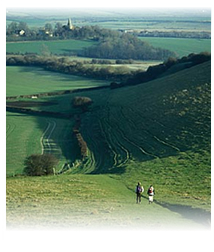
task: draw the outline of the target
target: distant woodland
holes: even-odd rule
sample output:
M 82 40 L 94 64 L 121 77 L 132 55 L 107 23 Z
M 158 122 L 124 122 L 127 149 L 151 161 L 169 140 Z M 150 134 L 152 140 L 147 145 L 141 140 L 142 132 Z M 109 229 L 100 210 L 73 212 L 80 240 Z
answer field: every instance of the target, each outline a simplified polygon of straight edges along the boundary
M 45 40 L 68 39 L 81 39 L 92 40 L 98 42 L 93 46 L 81 51 L 78 56 L 87 57 L 99 58 L 112 59 L 122 59 L 145 60 L 164 60 L 170 57 L 176 57 L 175 53 L 166 49 L 158 48 L 153 47 L 148 43 L 141 40 L 134 34 L 102 28 L 98 26 L 93 26 L 73 27 L 71 24 L 63 25 L 61 23 L 57 23 L 53 29 L 52 24 L 47 24 L 41 29 L 30 29 L 26 23 L 22 22 L 19 23 L 13 22 L 7 26 L 6 33 L 6 37 L 7 41 Z

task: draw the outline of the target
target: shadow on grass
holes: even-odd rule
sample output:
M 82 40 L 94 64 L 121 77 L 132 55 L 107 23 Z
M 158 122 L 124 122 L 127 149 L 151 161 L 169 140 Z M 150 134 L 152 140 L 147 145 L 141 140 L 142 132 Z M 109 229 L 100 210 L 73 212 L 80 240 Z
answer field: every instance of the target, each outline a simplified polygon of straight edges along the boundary
M 183 217 L 187 219 L 191 220 L 197 223 L 202 225 L 207 228 L 210 228 L 211 224 L 211 213 L 205 210 L 197 208 L 194 208 L 190 206 L 185 205 L 173 204 L 168 203 L 164 203 L 154 200 L 155 203 L 171 211 L 175 212 L 179 214 Z

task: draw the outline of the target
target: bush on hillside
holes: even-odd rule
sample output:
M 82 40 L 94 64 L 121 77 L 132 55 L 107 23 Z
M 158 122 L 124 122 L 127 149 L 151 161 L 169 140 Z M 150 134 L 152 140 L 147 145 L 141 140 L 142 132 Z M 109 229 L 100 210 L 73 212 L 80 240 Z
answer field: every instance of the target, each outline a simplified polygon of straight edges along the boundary
M 92 103 L 93 102 L 91 98 L 87 97 L 86 97 L 77 96 L 73 98 L 72 103 L 73 107 L 76 108 L 80 108 L 84 111 L 86 111 L 88 108 Z
M 54 167 L 58 162 L 58 161 L 53 155 L 49 154 L 33 154 L 29 156 L 26 159 L 24 165 L 25 163 L 24 173 L 29 176 L 38 176 L 49 175 L 54 173 Z

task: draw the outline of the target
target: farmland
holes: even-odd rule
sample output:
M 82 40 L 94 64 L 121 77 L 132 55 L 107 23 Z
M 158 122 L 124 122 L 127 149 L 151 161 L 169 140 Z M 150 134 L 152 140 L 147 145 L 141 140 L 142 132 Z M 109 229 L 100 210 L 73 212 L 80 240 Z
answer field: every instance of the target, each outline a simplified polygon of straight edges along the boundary
M 58 157 L 61 161 L 58 167 L 61 167 L 62 163 L 66 161 L 66 157 L 69 160 L 73 160 L 69 149 L 72 145 L 69 140 L 71 135 L 72 121 L 58 119 L 50 119 L 42 117 L 26 116 L 19 114 L 7 113 L 7 174 L 13 174 L 22 173 L 24 158 L 32 153 L 41 153 L 41 145 L 40 140 L 50 120 L 56 122 L 57 126 L 52 137 L 54 137 L 56 144 L 58 147 Z M 35 94 L 53 91 L 69 90 L 82 88 L 97 87 L 108 84 L 108 82 L 63 74 L 53 73 L 45 71 L 40 68 L 24 67 L 7 67 L 7 87 L 6 92 L 7 96 L 14 96 Z M 56 100 L 56 97 L 53 104 L 49 102 L 41 109 L 52 111 L 65 112 L 70 113 L 71 107 L 71 102 L 70 98 L 66 99 L 63 97 L 58 96 Z M 38 99 L 33 106 L 38 110 L 42 108 L 38 106 Z M 65 149 L 67 154 L 62 155 L 60 148 Z M 46 99 L 41 99 L 41 101 L 46 101 Z M 65 147 L 69 144 L 69 148 Z M 11 155 L 13 155 L 13 159 L 11 159 Z M 14 153 L 18 154 L 14 156 Z
M 202 83 L 208 83 L 209 64 L 207 63 L 194 69 L 158 80 L 154 81 L 149 85 L 142 85 L 114 91 L 106 90 L 104 96 L 102 90 L 81 93 L 90 97 L 95 101 L 91 111 L 82 116 L 81 131 L 90 151 L 89 160 L 84 166 L 76 164 L 67 174 L 55 177 L 39 178 L 32 179 L 32 184 L 28 178 L 23 179 L 18 177 L 7 179 L 8 206 L 8 225 L 17 225 L 17 227 L 50 225 L 54 227 L 60 226 L 66 216 L 66 223 L 64 227 L 74 226 L 91 227 L 99 223 L 105 226 L 134 227 L 142 224 L 145 228 L 159 225 L 160 228 L 169 227 L 172 223 L 178 228 L 188 226 L 194 227 L 208 225 L 209 221 L 210 197 L 210 163 L 209 140 L 209 128 L 201 137 L 197 132 L 201 130 L 200 122 L 205 115 L 208 120 L 209 114 L 205 107 L 197 117 L 196 128 L 189 129 L 187 125 L 194 125 L 187 120 L 194 117 L 185 117 L 185 113 L 197 113 L 197 106 L 188 112 L 188 101 L 184 102 L 185 92 L 178 91 L 176 98 L 185 103 L 177 111 L 180 115 L 176 120 L 179 126 L 174 133 L 166 131 L 167 135 L 159 137 L 159 130 L 170 127 L 167 112 L 170 116 L 169 104 L 175 100 L 170 90 L 167 90 L 172 97 L 166 95 L 161 99 L 161 89 L 157 95 L 160 102 L 168 103 L 165 116 L 156 108 L 152 113 L 153 100 L 157 100 L 156 96 L 149 94 L 158 83 L 167 83 L 178 78 L 177 89 L 185 76 L 189 76 L 181 90 L 183 90 L 189 86 L 190 102 L 199 90 L 204 99 L 197 101 L 200 107 L 202 101 L 209 102 L 206 97 L 209 93 L 208 85 Z M 49 143 L 55 148 L 47 150 L 59 154 L 60 160 L 58 171 L 64 162 L 72 162 L 78 157 L 77 148 L 71 135 L 70 129 L 74 123 L 73 119 L 67 120 L 21 115 L 12 113 L 7 117 L 8 123 L 8 154 L 7 169 L 8 175 L 20 173 L 23 166 L 23 159 L 30 151 L 40 153 L 42 149 L 40 140 L 50 122 L 54 121 L 57 126 L 49 137 Z M 152 182 L 158 189 L 154 211 L 158 211 L 157 219 L 149 223 L 145 222 L 144 215 L 140 216 L 140 221 L 136 221 L 140 208 L 133 215 L 128 214 L 133 210 L 134 196 L 134 184 L 142 177 L 145 188 Z M 54 99 L 58 105 L 47 106 L 44 110 L 60 111 L 62 107 L 68 114 L 70 105 L 70 101 L 75 94 L 61 96 L 42 98 L 43 101 L 49 102 Z M 81 183 L 88 185 L 88 178 L 95 187 L 102 183 L 106 184 L 106 188 L 94 195 L 94 187 L 90 185 L 79 194 L 73 194 L 72 183 Z M 135 94 L 135 100 L 139 102 L 142 98 L 137 98 L 135 88 L 140 95 L 144 89 L 144 107 L 150 111 L 140 110 L 131 96 Z M 191 75 L 198 73 L 198 85 L 196 90 L 192 89 Z M 17 205 L 29 213 L 29 218 L 18 211 L 13 211 Z M 122 195 L 115 193 L 120 187 L 127 199 L 123 200 Z M 41 190 L 39 184 L 48 182 L 47 189 Z M 172 219 L 165 218 L 173 208 L 176 216 L 170 215 Z M 101 179 L 100 175 L 73 175 L 77 173 L 98 174 L 104 174 Z M 69 196 L 65 194 L 63 188 L 70 185 Z M 13 159 L 10 158 L 17 148 L 25 153 L 17 152 Z M 50 217 L 49 209 L 52 205 L 56 209 Z M 195 222 L 197 214 L 204 216 L 199 222 Z M 143 133 L 140 138 L 136 137 L 138 128 Z M 35 210 L 38 212 L 37 218 L 30 219 Z M 86 200 L 81 201 L 81 193 L 86 193 Z M 151 121 L 153 126 L 148 133 L 146 130 Z M 57 191 L 50 188 L 58 183 L 59 185 Z M 19 190 L 19 194 L 13 199 L 14 190 Z M 179 117 L 183 118 L 184 125 L 177 121 Z M 24 221 L 22 225 L 17 220 L 18 216 Z M 122 209 L 124 217 L 117 218 Z M 63 200 L 64 210 L 58 205 Z M 184 213 L 182 219 L 178 218 L 178 214 Z M 70 200 L 75 203 L 71 209 Z M 83 211 L 82 209 L 87 202 L 87 208 Z M 138 110 L 138 118 L 133 114 Z M 146 196 L 142 201 L 146 205 Z M 145 212 L 150 209 L 144 206 Z M 124 125 L 122 129 L 118 121 Z M 19 184 L 23 190 L 17 189 Z M 80 113 L 74 110 L 69 111 L 75 113 Z M 185 150 L 187 146 L 187 138 L 189 149 Z M 39 195 L 34 198 L 33 193 Z M 180 134 L 179 127 L 183 128 Z M 132 103 L 136 106 L 134 111 Z M 154 124 L 159 124 L 159 129 Z M 122 103 L 126 100 L 126 106 Z M 144 119 L 143 124 L 140 118 Z M 17 126 L 12 130 L 13 125 Z M 196 150 L 201 146 L 200 151 Z M 38 184 L 38 188 L 33 186 Z M 98 204 L 103 201 L 103 205 Z M 138 123 L 142 124 L 139 128 Z M 145 114 L 140 116 L 139 113 Z M 19 157 L 18 161 L 15 157 Z
M 58 71 L 62 65 L 68 69 L 70 60 L 80 60 L 83 69 L 93 59 L 75 57 L 84 47 L 90 47 L 96 41 L 82 40 L 55 40 L 51 41 L 32 41 L 7 43 L 7 53 L 37 53 L 41 56 L 31 55 L 32 59 L 43 57 L 52 72 L 39 67 L 33 67 L 26 55 L 17 55 L 17 62 L 24 61 L 26 65 L 6 66 L 7 82 L 6 91 L 7 101 L 6 124 L 6 176 L 6 185 L 7 227 L 13 229 L 82 228 L 136 228 L 160 230 L 164 229 L 201 230 L 209 229 L 211 225 L 211 63 L 208 54 L 196 55 L 197 64 L 193 64 L 191 57 L 186 57 L 189 61 L 176 64 L 175 59 L 167 62 L 170 66 L 166 71 L 149 81 L 131 85 L 129 77 L 126 86 L 116 84 L 111 87 L 110 79 L 88 78 L 84 75 L 63 74 Z M 193 52 L 210 51 L 210 40 L 162 38 L 144 38 L 152 44 L 175 51 L 181 58 Z M 29 155 L 49 153 L 58 158 L 59 162 L 55 167 L 56 175 L 31 177 L 24 174 L 25 160 Z M 130 25 L 128 18 L 115 22 L 98 19 L 104 25 L 125 28 L 134 24 L 137 29 L 140 24 L 137 19 Z M 126 64 L 126 68 L 145 70 L 151 65 L 155 65 L 157 61 L 136 61 L 132 64 Z M 71 102 L 77 95 L 93 101 L 88 107 L 74 107 Z M 139 180 L 145 188 L 141 204 L 136 204 L 135 186 Z M 155 186 L 156 193 L 153 204 L 148 204 L 147 189 L 151 183 Z M 86 145 L 86 155 L 83 157 L 75 131 L 79 134 Z M 172 22 L 160 22 L 160 17 L 153 27 L 160 29 L 159 25 L 171 26 Z M 93 66 L 94 71 L 102 67 L 110 69 L 108 64 L 98 63 Z M 199 29 L 205 29 L 209 23 L 201 22 L 198 17 Z M 110 59 L 110 66 L 116 69 L 120 64 L 115 64 L 115 59 Z M 66 162 L 70 164 L 70 168 L 62 173 L 62 168 Z M 185 29 L 190 29 L 196 24 L 187 21 Z M 153 73 L 165 65 L 160 65 L 149 69 Z M 152 23 L 143 23 L 152 29 Z M 96 15 L 93 19 L 86 22 L 96 22 Z M 63 57 L 55 54 L 70 54 Z M 176 22 L 176 27 L 180 26 L 182 22 Z M 54 62 L 57 67 L 51 69 Z M 37 25 L 34 19 L 33 26 Z
M 41 54 L 46 52 L 54 54 L 62 54 L 73 55 L 73 57 L 79 53 L 83 48 L 93 46 L 96 42 L 91 41 L 65 40 L 60 41 L 39 41 L 33 42 L 35 41 L 17 42 L 8 42 L 6 48 L 7 53 L 36 53 Z M 211 51 L 211 39 L 204 39 L 172 38 L 152 38 L 142 37 L 141 40 L 148 42 L 155 47 L 161 47 L 165 49 L 167 48 L 176 53 L 180 57 L 187 55 L 191 53 L 199 53 L 203 51 Z M 75 59 L 81 60 L 81 57 Z
M 154 38 L 156 37 L 151 38 L 147 37 L 143 37 L 142 40 L 147 42 L 156 47 L 168 48 L 170 50 L 174 51 L 180 57 L 182 57 L 191 53 L 199 53 L 203 51 L 206 51 L 211 52 L 211 40 L 209 39 L 198 39 L 178 38 Z
M 11 53 L 33 53 L 42 54 L 47 53 L 60 54 L 64 54 L 77 55 L 83 48 L 91 46 L 95 44 L 95 42 L 91 41 L 81 40 L 83 41 L 75 40 L 58 40 L 56 41 L 34 41 L 16 42 L 8 42 L 6 48 L 6 52 Z
M 6 94 L 8 96 L 14 96 L 31 94 L 48 92 L 51 91 L 70 90 L 79 88 L 83 88 L 96 87 L 108 84 L 108 82 L 106 81 L 90 79 L 87 78 L 70 75 L 55 73 L 49 71 L 45 71 L 41 68 L 29 67 L 7 67 L 6 70 L 7 83 Z

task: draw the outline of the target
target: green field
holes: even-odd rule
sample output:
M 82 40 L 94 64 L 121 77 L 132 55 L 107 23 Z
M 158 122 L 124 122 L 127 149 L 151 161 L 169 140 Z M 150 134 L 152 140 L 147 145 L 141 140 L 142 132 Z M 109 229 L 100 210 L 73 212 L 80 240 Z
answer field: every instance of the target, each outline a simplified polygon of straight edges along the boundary
M 90 41 L 68 40 L 61 40 L 59 41 L 29 41 L 24 42 L 7 43 L 6 48 L 6 53 L 26 53 L 26 52 L 42 54 L 46 53 L 59 54 L 68 54 L 77 55 L 77 53 L 86 47 L 92 46 L 95 42 Z M 177 53 L 178 57 L 182 57 L 191 53 L 199 53 L 205 51 L 211 52 L 211 39 L 204 39 L 170 38 L 159 38 L 141 37 L 140 39 L 145 41 L 149 43 L 155 47 L 159 47 L 173 51 Z
M 131 189 L 127 187 L 119 176 L 111 175 L 67 175 L 43 177 L 7 178 L 7 228 L 20 229 L 47 230 L 74 230 L 77 228 L 82 228 L 88 230 L 98 229 L 102 230 L 111 229 L 120 229 L 131 230 L 140 228 L 142 230 L 191 230 L 205 230 L 209 224 L 209 214 L 198 208 L 193 208 L 176 204 L 164 204 L 159 199 L 159 190 L 156 197 L 156 202 L 149 206 L 145 191 L 144 191 L 141 205 L 136 203 L 135 194 L 134 192 L 136 183 L 133 183 Z M 149 184 L 143 183 L 146 191 Z
M 65 95 L 39 98 L 35 101 L 49 102 L 48 106 L 35 106 L 30 109 L 68 113 L 72 116 L 70 120 L 44 116 L 35 116 L 24 114 L 7 112 L 6 136 L 7 140 L 7 227 L 51 227 L 55 228 L 62 227 L 68 228 L 75 227 L 135 227 L 148 228 L 203 229 L 210 226 L 211 193 L 210 116 L 210 83 L 211 63 L 207 62 L 191 68 L 139 85 L 112 90 L 108 89 L 69 94 Z M 77 88 L 80 82 L 87 86 L 86 79 L 46 72 L 38 68 L 7 67 L 7 94 L 12 95 L 51 91 L 67 89 L 70 82 L 66 79 L 71 77 Z M 21 176 L 26 156 L 43 151 L 54 154 L 60 161 L 55 170 L 60 170 L 65 162 L 74 163 L 73 168 L 63 175 L 34 178 Z M 75 114 L 81 117 L 81 133 L 88 146 L 89 153 L 87 162 L 81 163 L 77 144 L 72 134 Z M 151 183 L 157 188 L 154 205 L 149 205 L 145 191 L 141 206 L 136 204 L 134 189 L 137 181 L 141 181 L 146 190 Z M 71 100 L 75 95 L 88 96 L 94 101 L 89 112 L 84 113 L 71 107 Z M 44 84 L 38 88 L 38 81 Z M 25 103 L 33 99 L 24 99 Z M 20 80 L 15 83 L 14 78 Z M 32 80 L 33 85 L 29 87 Z M 152 218 L 154 212 L 156 217 Z
M 52 145 L 47 149 L 47 152 L 52 151 L 52 154 L 56 156 L 60 162 L 56 168 L 57 170 L 61 169 L 63 164 L 68 161 L 73 161 L 72 159 L 73 155 L 74 157 L 75 149 L 72 157 L 72 152 L 70 149 L 74 148 L 71 138 L 72 121 L 54 118 L 44 117 L 32 116 L 16 113 L 11 113 L 7 112 L 6 117 L 6 137 L 7 141 L 6 156 L 6 174 L 9 176 L 22 173 L 24 168 L 24 161 L 26 157 L 34 153 L 39 154 L 43 153 L 43 149 L 46 150 L 45 142 L 48 140 L 49 141 L 48 145 Z M 55 125 L 53 132 L 51 130 L 47 131 L 46 136 L 44 134 L 50 123 Z
M 94 104 L 89 115 L 85 115 L 82 121 L 83 125 L 81 129 L 90 150 L 93 154 L 92 160 L 95 159 L 95 168 L 94 173 L 107 173 L 120 174 L 130 186 L 139 178 L 148 183 L 157 184 L 163 201 L 167 194 L 167 201 L 180 203 L 189 202 L 195 206 L 199 204 L 201 208 L 209 209 L 210 204 L 209 200 L 210 196 L 210 165 L 211 160 L 210 151 L 210 71 L 210 62 L 204 64 L 135 87 L 127 87 L 124 89 L 118 89 L 114 91 L 105 91 L 105 96 L 101 95 L 102 91 L 86 92 L 82 94 L 94 99 Z M 96 108 L 97 104 L 104 104 L 98 111 Z M 169 193 L 172 188 L 174 193 Z M 92 169 L 89 165 L 88 170 Z
M 84 48 L 92 46 L 96 42 L 84 40 L 57 40 L 55 41 L 35 41 L 15 42 L 7 42 L 6 47 L 6 52 L 9 53 L 33 53 L 42 54 L 47 53 L 60 54 L 64 54 L 77 55 L 79 51 L 83 50 Z
M 211 40 L 209 39 L 197 39 L 177 38 L 165 38 L 141 37 L 140 39 L 149 43 L 153 46 L 155 47 L 159 47 L 167 49 L 173 51 L 177 53 L 178 57 L 182 57 L 187 55 L 191 53 L 196 53 L 205 52 L 203 51 L 211 52 Z
M 70 140 L 71 136 L 71 131 L 73 122 L 71 121 L 60 119 L 32 116 L 28 116 L 21 114 L 7 113 L 7 134 L 6 132 L 7 140 L 7 175 L 22 173 L 26 156 L 36 153 L 41 153 L 42 149 L 40 140 L 49 122 L 56 122 L 56 127 L 54 132 L 51 136 L 56 144 L 57 152 L 57 156 L 60 160 L 57 170 L 61 168 L 63 161 L 64 163 L 67 159 L 71 162 L 76 155 L 76 151 L 71 152 L 67 149 L 71 148 L 75 149 Z M 6 91 L 6 96 L 14 96 L 25 95 L 65 90 L 70 90 L 80 88 L 84 88 L 95 87 L 109 84 L 109 82 L 62 74 L 45 71 L 40 68 L 26 67 L 6 67 L 6 78 L 7 82 Z M 34 109 L 39 110 L 56 111 L 70 113 L 71 109 L 71 100 L 70 96 L 60 96 L 51 98 L 56 105 L 41 107 L 36 106 Z M 48 101 L 45 98 L 36 99 L 42 101 Z M 26 101 L 32 101 L 32 99 L 23 99 Z
M 6 67 L 6 77 L 7 81 L 6 90 L 6 96 L 12 96 L 32 94 L 47 92 L 57 91 L 64 90 L 70 90 L 80 88 L 84 88 L 95 87 L 109 84 L 109 82 L 100 80 L 88 79 L 89 78 L 80 77 L 72 75 L 63 74 L 46 71 L 40 68 L 30 67 L 12 67 Z
M 151 231 L 182 230 L 182 235 L 175 241 L 183 243 L 184 237 L 189 240 L 189 232 L 187 236 L 183 231 L 203 231 L 211 229 L 211 61 L 184 69 L 182 63 L 171 68 L 161 77 L 142 84 L 113 89 L 82 90 L 78 93 L 57 94 L 53 96 L 41 96 L 37 98 L 19 98 L 18 96 L 66 90 L 70 90 L 108 85 L 110 81 L 103 81 L 46 71 L 41 68 L 16 66 L 6 67 L 6 96 L 17 96 L 7 100 L 7 106 L 20 106 L 24 109 L 32 109 L 31 113 L 26 111 L 6 112 L 6 224 L 8 229 L 23 230 L 50 230 L 95 229 L 107 229 L 140 230 L 139 237 L 143 243 L 148 243 L 141 230 Z M 210 31 L 209 13 L 183 13 L 176 10 L 169 12 L 147 12 L 127 10 L 123 13 L 97 10 L 93 12 L 85 10 L 72 19 L 75 25 L 97 25 L 114 29 L 134 29 L 190 31 Z M 11 43 L 6 44 L 6 53 L 70 54 L 69 59 L 86 60 L 75 56 L 83 49 L 96 43 L 91 41 L 66 40 L 56 41 L 34 41 Z M 66 162 L 72 166 L 68 171 L 54 175 L 31 177 L 24 174 L 24 161 L 30 154 L 50 153 L 59 159 L 59 163 L 55 166 L 56 172 L 60 171 Z M 179 58 L 194 52 L 211 51 L 211 40 L 163 38 L 141 38 L 156 47 L 162 47 L 176 52 Z M 6 21 L 27 21 L 31 27 L 39 27 L 49 21 L 53 26 L 57 21 L 64 22 L 71 14 L 70 9 L 61 14 L 56 8 L 54 13 L 46 11 L 39 15 L 36 10 L 32 17 L 23 10 L 18 14 L 9 12 L 10 18 Z M 71 101 L 76 96 L 85 96 L 91 98 L 93 102 L 86 111 L 72 106 Z M 80 147 L 73 131 L 78 122 L 78 128 L 87 146 L 87 158 L 82 159 Z M 144 190 L 141 204 L 136 204 L 135 186 L 139 180 L 143 184 Z M 132 65 L 125 65 L 131 69 L 146 69 L 155 62 L 136 62 Z M 151 183 L 155 188 L 154 204 L 148 204 L 147 189 Z M 152 232 L 152 249 L 159 233 Z M 65 240 L 63 234 L 57 238 L 63 245 Z M 55 244 L 55 240 L 42 237 L 49 242 Z M 190 250 L 199 243 L 194 241 Z M 112 60 L 111 67 L 118 67 Z M 105 242 L 112 242 L 106 235 Z M 73 241 L 70 235 L 69 240 L 72 247 Z M 26 241 L 24 235 L 20 242 Z M 40 238 L 31 236 L 39 242 Z M 93 236 L 95 244 L 98 237 Z M 85 242 L 83 235 L 80 239 Z M 38 115 L 42 111 L 47 113 Z

